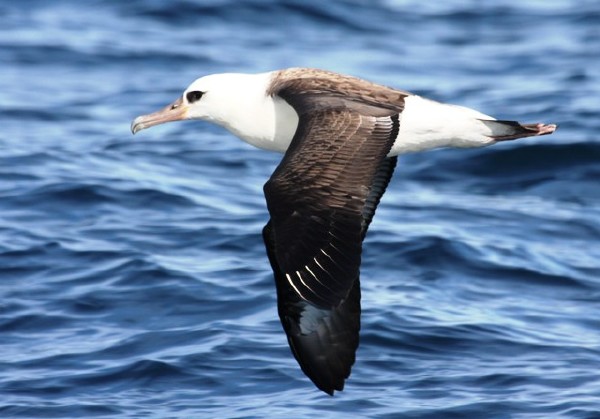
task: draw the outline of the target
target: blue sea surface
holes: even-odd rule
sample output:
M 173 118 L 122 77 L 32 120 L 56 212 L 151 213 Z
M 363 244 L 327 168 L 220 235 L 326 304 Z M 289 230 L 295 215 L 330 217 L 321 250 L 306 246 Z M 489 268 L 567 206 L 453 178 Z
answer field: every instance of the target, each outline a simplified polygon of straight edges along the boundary
M 0 418 L 600 418 L 600 2 L 593 0 L 416 1 L 221 0 L 131 1 L 20 0 L 0 3 Z M 131 136 L 130 120 L 171 103 L 195 79 L 208 73 L 265 71 L 294 66 L 316 67 L 351 74 L 444 101 L 472 107 L 501 119 L 560 124 L 556 134 L 468 150 L 446 149 L 402 156 L 365 242 L 362 269 L 363 311 L 360 349 L 345 390 L 332 398 L 314 388 L 293 359 L 277 316 L 274 284 L 260 232 L 268 218 L 262 187 L 282 156 L 252 148 L 222 129 L 196 120 L 165 125 Z

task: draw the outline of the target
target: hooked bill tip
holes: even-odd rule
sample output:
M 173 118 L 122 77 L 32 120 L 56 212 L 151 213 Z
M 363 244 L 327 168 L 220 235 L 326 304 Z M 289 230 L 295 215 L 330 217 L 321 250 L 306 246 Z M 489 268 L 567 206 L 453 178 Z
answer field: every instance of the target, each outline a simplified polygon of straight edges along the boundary
M 131 124 L 130 127 L 131 133 L 134 135 L 138 132 L 143 129 L 143 125 L 142 124 L 138 122 L 139 117 L 135 119 L 134 119 Z

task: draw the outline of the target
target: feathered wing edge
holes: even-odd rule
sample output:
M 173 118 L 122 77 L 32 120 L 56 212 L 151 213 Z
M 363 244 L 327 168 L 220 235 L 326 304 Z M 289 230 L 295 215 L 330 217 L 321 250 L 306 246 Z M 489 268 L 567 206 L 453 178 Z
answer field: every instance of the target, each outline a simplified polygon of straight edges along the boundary
M 275 279 L 277 291 L 278 313 L 292 352 L 303 371 L 319 389 L 332 396 L 336 390 L 343 391 L 345 380 L 349 377 L 359 343 L 361 308 L 360 304 L 361 294 L 359 276 L 355 279 L 348 295 L 338 306 L 330 309 L 320 308 L 300 298 L 286 279 L 277 262 L 274 252 L 275 244 L 270 221 L 263 230 L 263 237 Z M 362 237 L 363 240 L 382 196 L 390 181 L 397 162 L 396 156 L 383 160 L 373 180 L 368 197 L 363 208 L 363 218 Z

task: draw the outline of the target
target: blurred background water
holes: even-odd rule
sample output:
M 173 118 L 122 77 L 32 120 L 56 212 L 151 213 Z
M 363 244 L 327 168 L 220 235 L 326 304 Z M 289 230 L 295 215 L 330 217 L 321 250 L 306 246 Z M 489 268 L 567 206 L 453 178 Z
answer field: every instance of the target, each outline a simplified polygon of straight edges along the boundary
M 129 1 L 24 0 L 0 3 L 0 417 L 239 418 L 291 417 L 438 418 L 600 418 L 600 141 L 600 4 L 595 0 L 519 0 L 422 2 L 413 0 L 339 1 L 295 0 Z M 317 67 L 351 74 L 445 101 L 469 106 L 503 119 L 560 124 L 553 136 L 521 140 L 478 150 L 442 150 L 403 156 L 367 237 L 362 270 L 363 324 L 358 358 L 344 392 L 331 398 L 316 390 L 300 371 L 287 346 L 277 315 L 273 281 L 260 234 L 268 215 L 261 190 L 281 156 L 251 148 L 223 130 L 198 121 L 172 124 L 130 136 L 130 120 L 170 103 L 197 77 L 214 72 L 258 72 L 293 66 Z

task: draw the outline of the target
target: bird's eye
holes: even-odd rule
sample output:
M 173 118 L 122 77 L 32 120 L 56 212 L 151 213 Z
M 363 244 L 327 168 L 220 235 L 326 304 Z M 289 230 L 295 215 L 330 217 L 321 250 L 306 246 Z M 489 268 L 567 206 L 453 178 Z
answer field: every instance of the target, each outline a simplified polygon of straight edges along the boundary
M 186 98 L 188 102 L 190 104 L 195 102 L 201 99 L 204 93 L 205 92 L 199 91 L 191 91 L 186 94 Z

